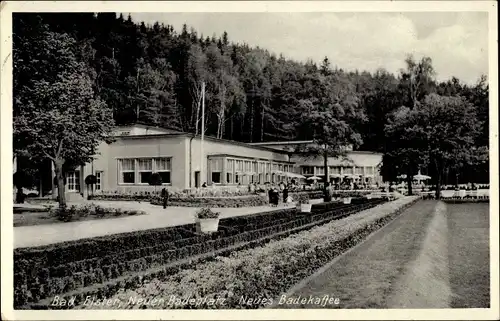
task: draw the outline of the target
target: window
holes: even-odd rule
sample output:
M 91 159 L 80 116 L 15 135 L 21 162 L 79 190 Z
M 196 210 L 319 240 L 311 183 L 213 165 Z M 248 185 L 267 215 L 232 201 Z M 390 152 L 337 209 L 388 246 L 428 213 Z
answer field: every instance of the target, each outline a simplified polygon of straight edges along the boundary
M 283 166 L 281 163 L 278 167 L 279 172 L 280 171 L 283 171 Z
M 365 167 L 365 173 L 368 175 L 373 175 L 374 173 L 373 167 Z
M 258 172 L 258 163 L 257 162 L 253 162 L 253 172 L 256 173 Z
M 265 167 L 266 169 L 266 173 L 270 173 L 271 171 L 271 164 L 270 163 L 266 163 Z
M 228 159 L 227 161 L 226 176 L 226 184 L 232 184 L 234 183 L 233 179 L 234 175 L 234 162 L 236 162 L 232 159 Z
M 340 167 L 336 166 L 330 166 L 329 168 L 330 174 L 340 174 Z
M 152 159 L 138 159 L 137 162 L 138 166 L 138 170 L 140 182 L 142 184 L 148 184 L 152 175 L 153 171 Z
M 242 172 L 243 170 L 243 161 L 241 160 L 236 160 L 236 166 L 235 171 Z
M 171 158 L 140 158 L 136 159 L 118 159 L 119 173 L 119 184 L 149 184 L 152 174 L 156 172 L 161 176 L 163 184 L 171 184 Z
M 322 175 L 326 174 L 324 172 L 324 167 L 316 167 L 316 174 L 318 175 Z
M 310 166 L 302 166 L 302 174 L 309 175 L 313 175 L 314 173 L 314 167 Z
M 245 161 L 245 172 L 251 172 L 252 170 L 252 163 L 249 161 Z
M 161 176 L 162 180 L 162 184 L 170 184 L 171 182 L 171 159 L 169 158 L 158 158 L 156 159 L 155 160 L 155 172 L 156 172 Z
M 346 174 L 353 174 L 353 167 L 346 167 L 343 169 L 343 173 Z
M 102 189 L 102 171 L 96 171 L 96 175 L 95 173 L 96 178 L 95 191 L 101 191 Z
M 80 172 L 78 171 L 70 171 L 72 172 L 68 172 L 66 176 L 67 178 L 67 184 L 68 192 L 79 192 L 80 190 Z
M 363 168 L 361 167 L 356 167 L 355 170 L 355 174 L 361 175 L 362 173 L 363 175 Z
M 127 183 L 125 184 L 135 183 L 135 159 L 121 159 L 123 160 L 119 160 L 120 176 L 120 183 Z

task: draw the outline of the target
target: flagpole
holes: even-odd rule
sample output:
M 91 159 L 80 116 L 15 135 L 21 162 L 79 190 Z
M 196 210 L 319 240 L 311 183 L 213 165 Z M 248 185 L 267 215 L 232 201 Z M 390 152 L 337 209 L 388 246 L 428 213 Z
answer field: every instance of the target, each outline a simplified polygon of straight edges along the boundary
M 201 160 L 200 165 L 200 182 L 198 183 L 202 184 L 205 182 L 203 173 L 204 163 L 204 145 L 203 147 L 204 141 L 204 130 L 205 132 L 204 126 L 205 106 L 205 84 L 206 83 L 202 82 L 202 107 L 201 128 L 201 133 L 200 152 L 200 156 Z

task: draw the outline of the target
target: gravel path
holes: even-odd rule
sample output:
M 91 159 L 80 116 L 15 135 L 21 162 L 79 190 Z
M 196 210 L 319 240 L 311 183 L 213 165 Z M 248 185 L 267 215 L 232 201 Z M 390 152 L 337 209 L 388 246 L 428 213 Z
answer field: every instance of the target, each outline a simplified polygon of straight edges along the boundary
M 72 222 L 31 226 L 22 226 L 14 228 L 14 248 L 41 246 L 61 242 L 120 233 L 188 224 L 195 222 L 194 214 L 200 208 L 190 207 L 168 207 L 164 210 L 161 206 L 153 205 L 148 202 L 114 201 L 93 201 L 91 202 L 104 207 L 109 207 L 120 208 L 126 210 L 139 210 L 144 211 L 148 214 L 137 216 L 131 216 L 120 218 L 115 218 Z M 216 208 L 215 211 L 220 212 L 220 218 L 245 215 L 285 208 L 284 206 L 275 207 L 265 206 L 257 207 L 227 208 Z M 70 205 L 77 203 L 68 203 Z
M 336 298 L 340 299 L 338 304 L 324 306 L 315 304 L 290 306 L 289 308 L 386 308 L 388 299 L 394 288 L 395 281 L 403 275 L 406 266 L 417 258 L 435 209 L 437 201 L 421 201 L 405 211 L 397 218 L 384 228 L 375 234 L 367 241 L 340 258 L 329 268 L 325 272 L 314 278 L 304 287 L 297 291 L 292 297 L 310 298 L 310 296 Z

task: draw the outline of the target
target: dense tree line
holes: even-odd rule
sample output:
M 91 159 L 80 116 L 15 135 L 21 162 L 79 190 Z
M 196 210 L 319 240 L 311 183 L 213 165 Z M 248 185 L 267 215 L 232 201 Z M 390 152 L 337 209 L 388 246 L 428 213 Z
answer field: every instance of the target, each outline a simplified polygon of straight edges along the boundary
M 459 97 L 472 106 L 478 127 L 473 146 L 488 146 L 488 82 L 483 76 L 476 85 L 467 85 L 455 78 L 445 82 L 436 81 L 431 59 L 426 57 L 418 61 L 409 56 L 406 62 L 406 68 L 396 75 L 381 69 L 372 73 L 365 71 L 344 71 L 326 58 L 319 66 L 312 61 L 298 62 L 257 47 L 231 42 L 227 31 L 220 35 L 203 35 L 185 25 L 177 32 L 172 25 L 135 23 L 131 18 L 113 13 L 17 13 L 13 16 L 14 84 L 14 117 L 27 103 L 28 97 L 35 93 L 32 89 L 33 79 L 44 78 L 48 74 L 54 77 L 65 70 L 51 69 L 50 65 L 74 64 L 86 76 L 78 81 L 91 87 L 87 92 L 94 105 L 110 111 L 115 124 L 139 122 L 168 127 L 195 133 L 200 133 L 200 88 L 203 81 L 206 85 L 206 134 L 222 138 L 248 142 L 297 139 L 314 139 L 338 155 L 336 144 L 350 142 L 358 149 L 385 152 L 387 156 L 395 148 L 388 134 L 386 126 L 403 105 L 413 110 L 431 94 L 449 97 Z M 44 44 L 48 39 L 55 39 L 59 42 L 57 52 L 50 52 Z M 384 169 L 384 177 L 393 178 L 395 171 L 406 171 L 393 165 L 391 170 Z M 22 150 L 22 136 L 15 135 L 15 149 Z M 315 139 L 324 135 L 337 135 L 333 138 Z M 69 47 L 73 53 L 65 56 Z M 466 164 L 460 168 L 464 175 Z

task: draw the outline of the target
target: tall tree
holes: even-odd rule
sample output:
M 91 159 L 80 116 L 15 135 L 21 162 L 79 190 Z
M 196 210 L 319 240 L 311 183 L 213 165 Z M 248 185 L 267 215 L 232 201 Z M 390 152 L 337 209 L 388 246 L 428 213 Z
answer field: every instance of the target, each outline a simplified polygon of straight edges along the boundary
M 323 159 L 324 167 L 325 181 L 324 188 L 325 200 L 329 199 L 327 184 L 329 182 L 328 157 L 340 157 L 345 156 L 348 151 L 350 146 L 355 147 L 362 143 L 362 139 L 359 133 L 355 131 L 351 124 L 358 119 L 364 119 L 364 114 L 358 107 L 358 102 L 354 87 L 343 78 L 344 74 L 336 71 L 331 72 L 324 62 L 320 72 L 314 74 L 314 82 L 316 90 L 311 93 L 311 96 L 301 101 L 301 106 L 308 109 L 307 113 L 303 112 L 303 122 L 299 125 L 309 129 L 309 137 L 313 142 L 311 145 L 298 147 L 297 152 L 320 157 Z
M 407 69 L 401 70 L 401 89 L 407 96 L 406 105 L 412 108 L 416 107 L 417 103 L 427 95 L 435 91 L 435 80 L 434 82 L 435 71 L 432 65 L 432 59 L 429 57 L 423 57 L 420 61 L 416 61 L 412 55 L 409 55 L 405 61 Z
M 57 180 L 59 201 L 60 208 L 66 207 L 64 176 L 64 165 L 69 163 L 74 164 L 83 164 L 91 159 L 95 147 L 102 141 L 107 139 L 113 123 L 111 112 L 104 102 L 94 95 L 92 88 L 92 81 L 88 74 L 89 67 L 77 59 L 77 44 L 75 40 L 66 34 L 61 34 L 53 32 L 44 32 L 33 43 L 33 51 L 26 53 L 31 59 L 22 62 L 30 67 L 24 66 L 35 72 L 38 76 L 18 86 L 15 93 L 18 98 L 14 105 L 14 149 L 18 154 L 23 155 L 29 154 L 39 159 L 48 158 L 54 163 Z

